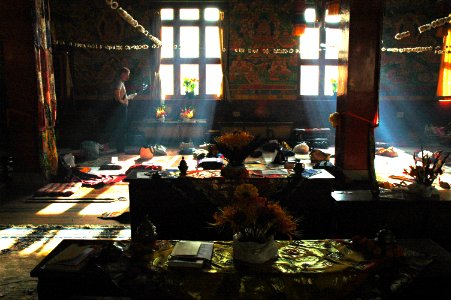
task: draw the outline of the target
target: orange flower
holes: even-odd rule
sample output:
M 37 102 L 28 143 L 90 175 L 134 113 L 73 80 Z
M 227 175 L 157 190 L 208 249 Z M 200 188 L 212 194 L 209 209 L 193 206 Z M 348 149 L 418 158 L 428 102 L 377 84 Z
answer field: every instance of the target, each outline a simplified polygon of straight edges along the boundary
M 194 109 L 191 107 L 184 107 L 186 108 L 181 108 L 180 117 L 183 118 L 189 119 L 193 118 L 194 114 Z
M 224 156 L 229 162 L 235 162 L 242 163 L 248 155 L 250 155 L 258 146 L 258 140 L 252 135 L 244 131 L 236 131 L 225 133 L 215 139 L 217 148 Z
M 234 233 L 239 233 L 244 241 L 252 241 L 261 242 L 265 241 L 268 237 L 277 233 L 285 234 L 290 238 L 295 234 L 297 225 L 296 220 L 277 203 L 270 202 L 264 197 L 258 196 L 258 189 L 251 184 L 242 184 L 236 188 L 234 193 L 235 199 L 232 204 L 224 207 L 218 212 L 215 213 L 213 217 L 215 221 L 212 226 L 229 226 Z
M 167 116 L 166 108 L 164 104 L 156 108 L 156 117 L 157 119 Z
M 329 121 L 334 128 L 336 128 L 339 124 L 340 118 L 340 114 L 337 112 L 333 112 L 335 113 L 330 114 L 329 119 Z

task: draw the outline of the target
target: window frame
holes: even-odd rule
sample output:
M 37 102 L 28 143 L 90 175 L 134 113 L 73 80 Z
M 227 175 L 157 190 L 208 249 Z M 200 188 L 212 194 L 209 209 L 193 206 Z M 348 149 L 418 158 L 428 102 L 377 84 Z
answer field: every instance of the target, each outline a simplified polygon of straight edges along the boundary
M 298 100 L 336 100 L 336 95 L 324 95 L 325 72 L 326 66 L 338 66 L 338 59 L 326 59 L 326 48 L 322 48 L 319 52 L 319 56 L 318 59 L 303 59 L 299 54 L 298 59 L 299 62 L 298 67 Z M 318 74 L 319 78 L 318 85 L 318 95 L 301 95 L 301 66 L 318 66 Z M 307 23 L 307 28 L 319 28 L 319 43 L 318 48 L 320 49 L 322 44 L 326 44 L 326 28 L 336 29 L 340 29 L 340 23 L 329 23 L 325 21 L 326 15 L 324 12 L 322 15 L 322 20 L 314 22 Z
M 154 8 L 161 9 L 173 9 L 174 15 L 172 20 L 161 20 L 161 27 L 169 26 L 173 26 L 173 37 L 174 49 L 172 58 L 160 58 L 160 64 L 169 64 L 174 66 L 173 72 L 174 76 L 173 80 L 174 90 L 174 95 L 165 95 L 165 100 L 175 100 L 184 99 L 183 89 L 181 90 L 181 67 L 182 64 L 199 64 L 199 95 L 194 95 L 194 99 L 219 100 L 217 94 L 206 94 L 206 65 L 211 64 L 221 64 L 221 57 L 215 58 L 206 58 L 205 31 L 207 26 L 219 26 L 219 21 L 208 21 L 204 19 L 204 10 L 207 8 L 216 8 L 222 11 L 224 10 L 224 3 L 215 1 L 206 1 L 198 2 L 194 1 L 192 2 L 174 3 L 168 2 L 164 2 Z M 180 46 L 180 26 L 195 26 L 199 28 L 199 57 L 193 58 L 184 58 L 180 57 L 179 44 Z M 195 20 L 180 20 L 180 9 L 191 9 L 199 9 L 199 19 Z

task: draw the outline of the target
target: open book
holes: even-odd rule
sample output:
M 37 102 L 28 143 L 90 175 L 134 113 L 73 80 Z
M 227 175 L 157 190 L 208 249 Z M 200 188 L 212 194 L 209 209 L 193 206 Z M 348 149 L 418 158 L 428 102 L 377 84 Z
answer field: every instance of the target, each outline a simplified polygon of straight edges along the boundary
M 197 268 L 201 268 L 205 265 L 207 265 L 211 262 L 213 251 L 213 242 L 187 241 L 179 241 L 175 246 L 171 254 L 168 264 L 169 267 L 180 267 Z

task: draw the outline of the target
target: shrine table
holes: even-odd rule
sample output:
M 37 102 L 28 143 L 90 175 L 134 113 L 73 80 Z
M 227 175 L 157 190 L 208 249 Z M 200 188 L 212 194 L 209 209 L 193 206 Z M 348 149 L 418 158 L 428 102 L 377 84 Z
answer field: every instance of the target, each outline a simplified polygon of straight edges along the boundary
M 266 177 L 256 174 L 242 180 L 232 180 L 221 177 L 218 170 L 202 171 L 192 171 L 186 176 L 151 173 L 141 170 L 134 170 L 126 177 L 129 184 L 132 240 L 141 224 L 148 218 L 156 227 L 160 239 L 218 240 L 225 239 L 231 236 L 228 232 L 221 233 L 210 225 L 213 221 L 213 214 L 233 199 L 233 191 L 240 183 L 251 183 L 257 187 L 261 195 L 278 202 L 291 213 L 297 217 L 301 218 L 300 229 L 303 233 L 303 238 L 315 238 L 328 236 L 333 226 L 333 200 L 330 196 L 334 177 L 325 170 L 316 170 L 314 175 L 309 177 L 273 176 Z
M 200 269 L 172 269 L 167 266 L 168 258 L 176 241 L 157 241 L 156 246 L 157 250 L 136 254 L 128 241 L 94 240 L 63 240 L 52 252 L 31 271 L 31 277 L 38 277 L 38 289 L 39 299 L 68 299 L 74 296 L 121 297 L 121 299 L 294 299 L 368 299 L 376 296 L 385 297 L 395 297 L 410 289 L 409 284 L 424 273 L 432 278 L 449 278 L 451 271 L 449 264 L 451 255 L 436 244 L 430 240 L 405 240 L 399 242 L 410 247 L 405 252 L 407 257 L 385 260 L 366 259 L 363 254 L 352 249 L 346 241 L 326 240 L 310 240 L 276 241 L 279 248 L 279 257 L 266 263 L 257 265 L 248 264 L 233 260 L 231 241 L 215 241 L 211 265 Z M 65 249 L 73 244 L 97 248 L 96 255 L 89 257 L 83 267 L 76 271 L 68 271 L 64 269 L 54 270 L 48 267 L 51 260 Z M 428 252 L 422 253 L 412 251 L 417 247 Z M 438 273 L 437 265 L 442 266 Z

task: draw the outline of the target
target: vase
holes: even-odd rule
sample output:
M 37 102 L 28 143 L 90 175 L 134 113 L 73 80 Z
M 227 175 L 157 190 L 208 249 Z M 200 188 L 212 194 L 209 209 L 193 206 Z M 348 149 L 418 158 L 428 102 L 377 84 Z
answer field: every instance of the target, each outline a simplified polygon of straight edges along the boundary
M 407 190 L 405 192 L 405 198 L 409 200 L 414 200 L 429 199 L 436 195 L 438 195 L 438 192 L 436 188 L 430 185 L 428 187 L 427 185 L 415 182 L 407 186 Z
M 239 239 L 240 235 L 236 233 L 233 237 L 233 241 L 232 245 L 233 249 L 233 258 L 237 260 L 249 263 L 255 264 L 259 264 L 264 263 L 270 260 L 278 257 L 278 248 L 274 240 L 274 236 L 270 236 L 264 243 L 241 241 Z
M 226 166 L 221 169 L 221 176 L 222 176 L 227 179 L 240 179 L 247 178 L 249 174 L 246 168 L 243 163 L 244 162 L 229 162 Z
M 160 117 L 156 119 L 160 122 L 165 122 L 165 116 Z
M 189 99 L 193 99 L 194 97 L 194 91 L 185 91 L 185 98 Z

